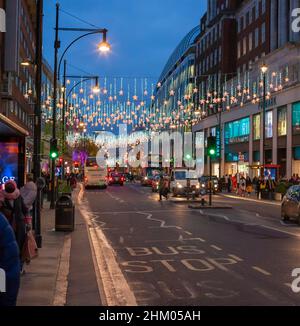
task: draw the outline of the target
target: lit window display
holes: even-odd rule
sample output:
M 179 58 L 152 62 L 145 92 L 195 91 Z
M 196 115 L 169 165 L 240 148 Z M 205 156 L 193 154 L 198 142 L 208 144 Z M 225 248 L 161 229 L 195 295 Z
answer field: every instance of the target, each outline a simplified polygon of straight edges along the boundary
M 261 118 L 260 114 L 256 114 L 258 115 L 253 116 L 253 138 L 254 140 L 258 140 L 260 139 L 260 135 L 261 131 L 260 133 L 261 123 Z
M 283 107 L 278 109 L 278 136 L 286 136 L 287 134 L 287 108 L 285 107 Z
M 273 113 L 272 111 L 268 111 L 267 113 L 266 111 L 265 129 L 266 135 L 265 133 L 266 137 L 267 138 L 272 138 L 273 136 Z

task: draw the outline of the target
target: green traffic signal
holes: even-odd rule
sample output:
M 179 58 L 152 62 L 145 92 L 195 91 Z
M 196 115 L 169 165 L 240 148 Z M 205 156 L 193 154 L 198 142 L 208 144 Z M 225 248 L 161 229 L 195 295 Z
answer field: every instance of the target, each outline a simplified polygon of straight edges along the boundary
M 210 156 L 214 156 L 216 153 L 215 149 L 210 149 L 209 152 Z
M 217 137 L 211 136 L 207 138 L 207 150 L 208 156 L 212 157 L 216 155 L 217 151 L 217 147 L 216 138 Z
M 56 159 L 58 157 L 58 153 L 56 152 L 51 153 L 50 155 L 52 159 Z
M 50 157 L 53 161 L 54 160 L 58 157 L 58 150 L 57 139 L 51 139 L 50 142 Z

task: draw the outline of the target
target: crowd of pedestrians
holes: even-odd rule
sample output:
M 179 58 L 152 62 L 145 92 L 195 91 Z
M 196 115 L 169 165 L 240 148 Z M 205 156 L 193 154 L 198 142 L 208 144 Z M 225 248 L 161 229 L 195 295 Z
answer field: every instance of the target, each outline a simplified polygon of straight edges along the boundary
M 26 185 L 20 189 L 18 189 L 16 182 L 12 180 L 7 181 L 0 190 L 0 269 L 5 272 L 5 292 L 0 292 L 0 306 L 14 306 L 16 304 L 20 281 L 20 276 L 25 273 L 24 264 L 29 262 L 29 257 L 25 255 L 28 253 L 27 246 L 29 243 L 28 237 L 30 237 L 31 243 L 34 241 L 31 233 L 32 213 L 33 205 L 37 195 L 37 187 L 33 180 L 32 176 L 28 174 Z
M 251 180 L 250 176 L 246 176 L 243 174 L 237 174 L 233 175 L 225 175 L 224 179 L 225 181 L 225 187 L 228 193 L 235 193 L 243 197 L 248 196 L 255 192 L 257 198 L 261 199 L 262 192 L 266 192 L 270 194 L 274 192 L 276 187 L 276 183 L 270 176 L 267 178 L 259 177 L 255 177 Z

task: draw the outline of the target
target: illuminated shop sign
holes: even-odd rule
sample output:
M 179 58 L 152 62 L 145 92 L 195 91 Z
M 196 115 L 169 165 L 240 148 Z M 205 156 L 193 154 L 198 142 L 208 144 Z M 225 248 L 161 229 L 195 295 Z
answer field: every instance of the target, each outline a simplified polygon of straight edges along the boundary
M 9 180 L 13 180 L 17 181 L 18 171 L 18 143 L 0 142 L 0 186 L 4 184 L 5 182 Z

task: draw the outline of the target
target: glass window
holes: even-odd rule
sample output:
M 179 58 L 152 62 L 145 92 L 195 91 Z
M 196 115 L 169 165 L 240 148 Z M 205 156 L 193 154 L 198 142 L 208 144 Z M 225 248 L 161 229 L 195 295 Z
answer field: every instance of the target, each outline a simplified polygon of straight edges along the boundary
M 296 134 L 300 134 L 300 102 L 296 102 L 298 103 L 294 103 L 292 107 L 292 117 L 293 133 Z
M 256 28 L 255 31 L 255 48 L 258 47 L 259 41 L 259 28 Z
M 266 40 L 266 25 L 264 22 L 262 25 L 262 42 L 263 44 Z
M 249 140 L 250 128 L 250 117 L 246 118 L 228 123 L 225 126 L 225 132 L 226 138 L 229 142 L 230 143 L 237 143 L 246 142 Z
M 272 138 L 273 136 L 273 112 L 271 111 L 267 111 L 266 113 L 265 128 L 266 138 Z
M 278 136 L 283 136 L 287 135 L 287 108 L 285 107 L 283 107 L 278 109 Z
M 252 33 L 253 32 L 249 33 L 249 52 L 252 51 L 252 40 L 253 38 Z
M 260 130 L 261 126 L 261 116 L 262 115 L 258 114 L 254 116 L 253 117 L 253 139 L 255 140 L 259 140 L 260 138 L 261 128 Z

